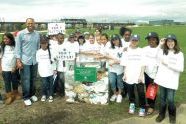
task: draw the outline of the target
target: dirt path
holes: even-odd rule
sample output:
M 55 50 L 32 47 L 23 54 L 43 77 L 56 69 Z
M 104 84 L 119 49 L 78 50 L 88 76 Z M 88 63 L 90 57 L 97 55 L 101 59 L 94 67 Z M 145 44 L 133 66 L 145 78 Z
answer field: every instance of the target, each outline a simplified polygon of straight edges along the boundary
M 149 117 L 147 118 L 148 117 L 142 118 L 138 117 L 134 117 L 127 119 L 125 119 L 111 123 L 112 124 L 169 124 L 169 120 L 168 115 L 167 113 L 165 120 L 161 123 L 156 123 L 155 120 L 156 116 L 157 118 L 157 114 L 151 117 Z M 177 110 L 177 123 L 175 124 L 186 124 L 186 104 L 182 104 L 182 106 L 181 104 Z

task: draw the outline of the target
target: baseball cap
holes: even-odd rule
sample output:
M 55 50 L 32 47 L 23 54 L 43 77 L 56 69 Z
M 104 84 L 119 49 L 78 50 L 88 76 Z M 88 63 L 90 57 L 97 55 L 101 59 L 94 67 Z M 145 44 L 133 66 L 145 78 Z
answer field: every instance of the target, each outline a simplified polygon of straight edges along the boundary
M 130 41 L 135 40 L 140 41 L 140 36 L 137 34 L 133 34 L 130 39 Z
M 177 41 L 177 39 L 175 35 L 173 34 L 168 34 L 166 38 L 166 40 L 171 39 L 175 41 Z
M 158 38 L 159 40 L 159 37 L 157 33 L 155 32 L 149 32 L 145 38 L 146 39 L 148 39 L 152 37 L 154 38 Z

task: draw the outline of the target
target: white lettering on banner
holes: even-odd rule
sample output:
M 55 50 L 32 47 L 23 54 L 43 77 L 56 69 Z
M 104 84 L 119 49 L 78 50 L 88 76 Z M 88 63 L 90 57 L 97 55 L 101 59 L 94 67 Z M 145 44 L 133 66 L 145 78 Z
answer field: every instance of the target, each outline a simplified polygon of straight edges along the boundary
M 60 33 L 66 34 L 65 33 L 65 23 L 48 23 L 48 34 L 50 35 L 54 35 Z
M 60 60 L 75 60 L 75 52 L 71 52 L 66 50 L 67 49 L 61 49 L 58 53 L 57 59 Z

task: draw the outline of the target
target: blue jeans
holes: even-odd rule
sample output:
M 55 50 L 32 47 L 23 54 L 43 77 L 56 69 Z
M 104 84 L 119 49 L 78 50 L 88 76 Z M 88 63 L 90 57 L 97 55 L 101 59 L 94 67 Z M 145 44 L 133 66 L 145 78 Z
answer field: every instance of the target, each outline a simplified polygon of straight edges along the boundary
M 41 77 L 42 81 L 42 95 L 51 96 L 53 96 L 53 74 L 52 76 L 46 77 Z
M 122 90 L 124 86 L 123 85 L 123 79 L 122 81 L 123 74 L 117 75 L 117 73 L 111 72 L 110 71 L 108 77 L 109 75 L 109 82 L 111 86 L 111 88 L 114 92 L 117 88 Z
M 167 105 L 167 101 L 168 103 L 168 105 L 170 109 L 173 108 L 175 108 L 174 99 L 175 94 L 175 90 L 167 88 L 160 86 L 160 106 L 162 106 L 162 107 Z
M 6 71 L 2 71 L 2 75 L 5 85 L 5 89 L 6 93 L 11 92 L 13 88 L 13 90 L 18 90 L 18 85 L 19 81 L 17 75 L 17 73 L 16 72 Z
M 33 65 L 23 65 L 23 70 L 22 68 L 20 73 L 22 82 L 23 98 L 25 100 L 30 99 L 31 96 L 35 95 L 35 83 L 37 75 L 37 64 Z

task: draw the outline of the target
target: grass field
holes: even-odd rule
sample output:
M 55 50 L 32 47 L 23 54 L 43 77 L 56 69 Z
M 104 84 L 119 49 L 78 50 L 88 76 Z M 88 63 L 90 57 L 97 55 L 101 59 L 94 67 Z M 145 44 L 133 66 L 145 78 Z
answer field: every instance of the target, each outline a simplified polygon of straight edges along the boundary
M 73 122 L 87 124 L 105 124 L 118 120 L 125 118 L 134 117 L 132 116 L 127 114 L 128 108 L 128 101 L 124 100 L 121 104 L 112 103 L 106 106 L 94 105 L 89 105 L 82 103 L 81 105 L 79 104 L 66 105 L 62 102 L 58 101 L 55 106 L 55 101 L 52 106 L 47 104 L 43 105 L 40 103 L 36 103 L 38 104 L 34 105 L 26 110 L 22 109 L 18 109 L 20 110 L 20 112 L 16 112 L 16 118 L 13 118 L 16 119 L 14 120 L 23 118 L 24 114 L 23 113 L 25 112 L 30 113 L 30 115 L 26 115 L 26 113 L 25 113 L 25 117 L 32 119 L 39 117 L 43 117 L 43 115 L 52 114 L 47 110 L 43 110 L 46 108 L 45 107 L 50 110 L 54 110 L 54 114 L 57 113 L 55 108 L 51 108 L 54 107 L 59 106 L 57 104 L 61 104 L 61 108 L 58 109 L 59 114 L 63 114 L 59 112 L 60 111 L 65 111 L 68 115 L 70 112 L 70 114 L 67 120 L 61 122 L 71 123 L 73 124 Z M 131 27 L 131 28 L 136 35 L 137 32 L 141 37 L 140 47 L 141 46 L 147 45 L 147 41 L 145 40 L 145 36 L 146 36 L 148 32 L 154 31 L 158 33 L 160 37 L 164 37 L 167 33 L 172 33 L 176 35 L 180 44 L 183 54 L 184 52 L 184 57 L 186 57 L 186 26 L 151 26 L 147 27 Z M 180 79 L 180 83 L 178 91 L 176 93 L 176 104 L 178 105 L 182 103 L 186 103 L 186 66 L 184 70 L 184 71 L 181 75 Z M 12 116 L 15 116 L 12 112 L 14 108 L 14 104 L 13 104 L 9 106 L 5 106 L 0 112 L 2 118 L 0 119 L 0 123 L 5 121 L 3 120 L 12 118 L 12 121 L 9 122 L 15 121 L 13 120 Z M 119 32 L 119 28 L 114 29 L 116 30 L 111 30 L 103 31 L 110 35 L 113 34 L 118 34 Z M 42 108 L 43 109 L 41 114 L 32 115 L 31 111 L 35 112 L 37 111 L 41 111 Z M 70 30 L 67 30 L 68 33 L 72 32 L 72 30 L 68 29 Z M 38 105 L 38 110 L 33 108 Z M 48 123 L 49 123 L 52 118 L 48 118 Z M 87 29 L 80 29 L 83 31 L 87 31 Z M 21 108 L 19 104 L 18 108 Z M 39 123 L 41 121 L 35 121 Z M 1 113 L 3 110 L 4 114 L 2 113 Z M 156 108 L 159 105 L 157 104 Z M 186 61 L 185 64 L 183 65 L 186 65 Z M 133 115 L 136 116 L 138 115 Z

